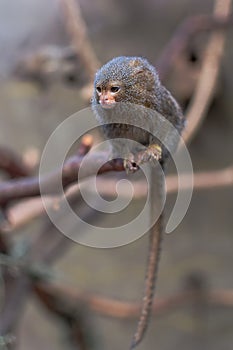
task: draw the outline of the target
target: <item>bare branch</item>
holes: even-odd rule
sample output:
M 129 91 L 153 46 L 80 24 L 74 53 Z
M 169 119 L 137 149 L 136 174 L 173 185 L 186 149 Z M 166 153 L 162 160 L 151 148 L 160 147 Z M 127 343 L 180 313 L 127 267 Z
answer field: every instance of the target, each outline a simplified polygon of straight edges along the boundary
M 177 60 L 187 47 L 193 39 L 193 37 L 205 31 L 216 30 L 221 29 L 225 29 L 233 24 L 233 16 L 223 17 L 217 13 L 213 15 L 199 15 L 191 17 L 184 21 L 174 34 L 170 41 L 165 47 L 156 63 L 156 66 L 159 72 L 160 79 L 164 81 Z
M 6 147 L 1 146 L 0 149 L 0 169 L 4 170 L 6 172 L 13 178 L 20 177 L 29 176 L 31 172 L 31 170 L 26 164 L 21 157 L 12 150 Z
M 49 284 L 40 282 L 35 285 L 36 290 L 40 293 L 49 296 L 49 297 L 58 296 L 63 299 L 72 301 L 73 305 L 78 305 L 81 303 L 90 310 L 104 316 L 120 318 L 137 318 L 141 308 L 141 303 L 125 302 L 113 298 L 103 297 L 86 292 L 82 292 L 76 289 L 64 285 L 54 284 Z M 161 298 L 156 297 L 153 304 L 153 313 L 156 314 L 161 313 L 191 302 L 195 300 L 199 297 L 199 293 L 197 290 L 190 290 L 186 291 L 183 291 L 171 296 Z M 205 299 L 210 303 L 229 306 L 233 306 L 233 290 L 219 290 L 205 291 L 205 292 Z M 200 293 L 203 293 L 202 289 Z
M 7 217 L 9 221 L 7 225 L 3 224 L 0 227 L 3 232 L 8 232 L 27 224 L 31 220 L 45 213 L 44 205 L 40 197 L 21 201 L 13 206 L 8 208 L 7 213 Z M 214 189 L 229 187 L 233 186 L 233 166 L 229 166 L 224 169 L 194 173 L 193 182 L 193 188 L 196 190 Z M 116 195 L 116 191 L 117 179 L 103 178 L 99 177 L 97 183 L 98 190 L 101 195 L 110 196 Z M 131 181 L 134 189 L 134 198 L 141 198 L 147 195 L 148 189 L 147 183 L 143 180 Z M 178 192 L 178 180 L 177 175 L 168 175 L 166 178 L 166 186 L 167 194 Z M 181 175 L 180 185 L 181 184 L 180 190 L 186 190 L 190 184 L 189 177 L 191 175 Z M 79 189 L 77 185 L 73 185 L 66 195 L 79 192 Z M 49 197 L 45 199 L 47 203 L 46 206 L 52 206 L 54 203 L 54 197 Z M 127 196 L 127 190 L 124 190 L 124 184 L 121 184 L 121 196 Z M 1 197 L 1 185 L 0 187 L 0 199 Z M 88 189 L 92 192 L 92 187 Z M 59 196 L 56 198 L 59 200 Z
M 199 79 L 190 105 L 186 115 L 188 122 L 187 127 L 184 131 L 182 135 L 185 142 L 190 142 L 193 137 L 197 131 L 205 116 L 208 108 L 213 97 L 219 73 L 222 56 L 223 56 L 226 33 L 218 31 L 212 34 L 211 38 L 207 46 L 203 60 L 203 63 Z M 228 18 L 231 8 L 231 0 L 216 0 L 215 5 L 214 14 L 220 18 L 224 19 Z
M 207 189 L 222 188 L 230 186 L 233 186 L 233 165 L 224 169 L 217 170 L 211 171 L 200 172 L 195 174 L 193 179 L 194 181 L 193 186 L 194 184 L 194 189 L 200 190 L 201 189 Z M 176 192 L 178 188 L 177 185 L 177 176 L 173 175 L 166 178 L 168 192 Z M 181 179 L 182 183 L 181 189 L 184 190 L 188 188 L 190 181 L 187 181 L 189 175 L 181 175 Z
M 40 195 L 40 183 L 46 190 L 46 194 L 52 195 L 55 194 L 60 194 L 58 191 L 58 183 L 59 185 L 61 180 L 64 188 L 77 180 L 79 170 L 83 157 L 77 156 L 73 156 L 65 162 L 63 169 L 56 170 L 40 178 L 40 182 L 38 177 L 27 178 L 19 180 L 6 181 L 0 184 L 0 205 L 4 205 L 10 201 L 23 198 L 38 196 Z M 108 153 L 102 153 L 104 152 L 92 154 L 87 156 L 88 158 L 87 165 L 84 172 L 82 172 L 82 178 L 91 176 L 95 174 L 95 168 L 99 163 L 99 170 L 98 174 L 100 174 L 111 171 L 123 171 L 124 169 L 122 160 L 116 160 L 108 161 Z
M 193 174 L 193 188 L 196 190 L 220 188 L 230 187 L 233 186 L 233 166 L 229 166 L 224 169 L 208 171 L 198 172 Z M 116 190 L 116 186 L 119 179 L 105 178 L 104 179 L 100 177 L 97 181 L 97 188 L 100 195 L 108 196 L 112 196 L 119 195 L 119 188 L 117 193 Z M 131 181 L 134 191 L 134 198 L 141 198 L 147 195 L 148 189 L 148 183 L 144 180 L 137 180 Z M 171 194 L 178 191 L 178 180 L 177 175 L 166 175 L 166 188 L 167 194 Z M 184 190 L 188 189 L 191 183 L 189 174 L 180 174 L 180 190 Z M 120 195 L 124 197 L 128 197 L 127 187 L 128 185 L 122 183 Z M 89 191 L 92 191 L 92 188 L 89 188 Z M 88 191 L 88 184 L 87 189 Z

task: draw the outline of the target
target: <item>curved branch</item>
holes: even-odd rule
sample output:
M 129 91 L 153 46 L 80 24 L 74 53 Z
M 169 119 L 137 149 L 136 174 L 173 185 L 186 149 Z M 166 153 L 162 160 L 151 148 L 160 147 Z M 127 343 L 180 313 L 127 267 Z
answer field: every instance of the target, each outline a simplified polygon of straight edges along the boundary
M 174 35 L 169 42 L 165 47 L 156 63 L 156 66 L 159 72 L 160 80 L 164 81 L 175 63 L 180 56 L 184 51 L 195 36 L 202 32 L 207 31 L 221 29 L 225 29 L 233 24 L 233 16 L 223 17 L 218 14 L 213 15 L 201 15 L 193 16 L 184 21 L 176 31 Z
M 82 303 L 85 306 L 92 311 L 108 317 L 125 318 L 131 318 L 138 317 L 141 307 L 141 303 L 127 302 L 118 300 L 113 298 L 103 297 L 93 294 L 85 292 L 81 292 L 73 288 L 62 285 L 54 284 L 38 283 L 34 285 L 34 287 L 37 294 L 40 298 L 47 297 L 45 296 L 52 298 L 59 295 L 62 299 L 71 301 L 75 305 Z M 188 303 L 194 301 L 203 296 L 203 290 L 198 291 L 197 289 L 193 290 L 183 291 L 171 296 L 160 298 L 156 297 L 153 306 L 152 310 L 154 314 L 161 313 Z M 219 290 L 207 291 L 204 292 L 206 302 L 207 301 L 213 304 L 218 304 L 233 307 L 233 290 Z
M 198 82 L 190 105 L 186 114 L 187 122 L 188 120 L 187 126 L 182 135 L 183 139 L 185 143 L 190 141 L 194 136 L 202 122 L 213 97 L 219 73 L 221 61 L 224 52 L 224 48 L 226 33 L 224 32 L 216 32 L 212 34 L 212 35 L 207 46 L 203 60 L 202 68 Z M 214 14 L 220 18 L 225 19 L 229 16 L 230 11 L 231 7 L 231 0 L 217 0 L 215 4 Z

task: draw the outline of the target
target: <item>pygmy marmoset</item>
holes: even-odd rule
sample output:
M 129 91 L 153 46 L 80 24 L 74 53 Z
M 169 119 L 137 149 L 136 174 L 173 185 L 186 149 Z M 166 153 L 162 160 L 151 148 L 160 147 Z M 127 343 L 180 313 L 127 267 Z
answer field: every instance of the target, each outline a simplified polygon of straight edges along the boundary
M 97 119 L 100 123 L 106 138 L 110 140 L 111 145 L 114 158 L 119 156 L 124 159 L 124 163 L 126 171 L 135 171 L 143 163 L 154 159 L 158 160 L 163 168 L 168 155 L 167 144 L 163 145 L 163 134 L 167 138 L 166 128 L 156 116 L 160 115 L 169 123 L 179 136 L 184 126 L 184 117 L 180 107 L 176 101 L 170 93 L 161 83 L 155 68 L 145 59 L 140 57 L 118 57 L 113 59 L 103 66 L 96 74 L 94 85 L 94 92 L 92 102 L 92 107 Z M 143 299 L 141 315 L 139 321 L 137 330 L 132 339 L 131 350 L 141 341 L 147 325 L 154 293 L 155 277 L 157 269 L 162 227 L 162 214 L 158 220 L 151 230 L 149 253 L 145 286 L 145 294 Z M 152 210 L 156 202 L 158 198 L 152 198 L 151 202 Z M 128 139 L 137 142 L 136 146 L 126 142 Z M 122 142 L 115 142 L 115 138 L 125 140 Z M 180 139 L 176 139 L 174 147 L 175 149 Z M 143 145 L 143 152 L 138 145 Z M 152 182 L 157 180 L 152 177 Z M 171 144 L 175 141 L 171 139 Z
M 121 138 L 133 140 L 142 145 L 148 147 L 148 159 L 153 155 L 162 162 L 166 155 L 166 151 L 159 155 L 160 149 L 152 146 L 161 144 L 160 140 L 156 140 L 153 135 L 158 131 L 158 123 L 155 122 L 155 116 L 151 115 L 151 111 L 157 112 L 173 125 L 180 134 L 184 124 L 184 118 L 181 110 L 177 102 L 166 88 L 161 84 L 156 70 L 146 59 L 139 57 L 129 57 L 121 56 L 113 59 L 103 66 L 96 74 L 94 85 L 94 92 L 92 102 L 92 108 L 96 116 L 98 121 L 102 124 L 102 128 L 107 139 Z M 128 170 L 134 170 L 136 158 L 135 157 L 136 150 L 130 149 L 127 155 L 129 161 L 125 160 L 125 165 Z M 120 153 L 116 148 L 118 144 L 113 142 L 113 151 Z M 121 116 L 125 123 L 117 123 L 117 118 Z M 132 126 L 140 120 L 141 127 Z M 120 143 L 118 147 L 122 147 L 124 143 Z M 150 130 L 149 134 L 145 129 Z

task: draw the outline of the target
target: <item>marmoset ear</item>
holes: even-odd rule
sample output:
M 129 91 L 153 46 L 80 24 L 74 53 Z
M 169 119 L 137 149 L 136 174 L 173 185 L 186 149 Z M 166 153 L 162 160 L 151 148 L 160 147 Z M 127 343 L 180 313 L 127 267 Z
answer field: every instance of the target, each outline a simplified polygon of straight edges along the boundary
M 135 75 L 139 75 L 143 73 L 144 75 L 145 73 L 145 69 L 141 68 L 143 67 L 139 67 L 135 69 L 134 73 Z
M 133 74 L 136 75 L 145 74 L 145 72 L 146 68 L 143 66 L 142 61 L 136 58 L 134 59 L 132 59 L 129 64 L 133 69 Z

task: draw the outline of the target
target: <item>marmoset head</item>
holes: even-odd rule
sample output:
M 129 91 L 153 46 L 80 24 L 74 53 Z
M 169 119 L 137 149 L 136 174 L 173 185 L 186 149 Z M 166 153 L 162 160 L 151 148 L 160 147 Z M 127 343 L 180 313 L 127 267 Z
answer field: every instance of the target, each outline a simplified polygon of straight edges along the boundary
M 96 74 L 94 85 L 94 89 L 93 104 L 100 104 L 105 109 L 110 109 L 114 107 L 117 102 L 127 102 L 141 104 L 147 107 L 151 107 L 151 96 L 155 94 L 155 90 L 160 84 L 156 69 L 145 59 L 140 57 L 128 57 L 122 56 L 113 59 L 103 66 Z

